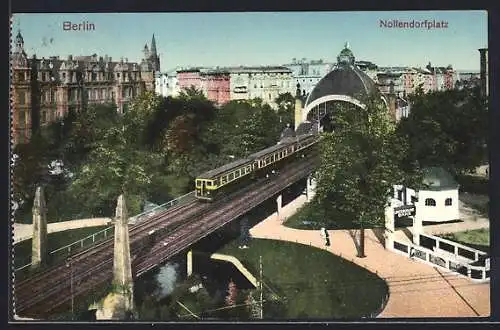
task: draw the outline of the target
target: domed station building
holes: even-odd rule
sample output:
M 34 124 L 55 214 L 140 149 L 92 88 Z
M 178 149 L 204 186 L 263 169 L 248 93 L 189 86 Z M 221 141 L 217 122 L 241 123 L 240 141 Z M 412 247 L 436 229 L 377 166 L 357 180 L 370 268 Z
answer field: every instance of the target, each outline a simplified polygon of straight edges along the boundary
M 337 63 L 328 74 L 320 80 L 305 100 L 300 93 L 300 85 L 297 85 L 297 89 L 295 111 L 295 129 L 300 131 L 299 124 L 309 122 L 318 129 L 331 130 L 331 115 L 333 115 L 336 107 L 343 106 L 348 106 L 354 108 L 365 108 L 364 102 L 367 98 L 372 97 L 379 98 L 388 107 L 389 102 L 381 94 L 372 79 L 355 65 L 355 57 L 353 53 L 350 49 L 347 42 L 337 58 Z M 320 128 L 316 127 L 318 122 L 320 122 Z

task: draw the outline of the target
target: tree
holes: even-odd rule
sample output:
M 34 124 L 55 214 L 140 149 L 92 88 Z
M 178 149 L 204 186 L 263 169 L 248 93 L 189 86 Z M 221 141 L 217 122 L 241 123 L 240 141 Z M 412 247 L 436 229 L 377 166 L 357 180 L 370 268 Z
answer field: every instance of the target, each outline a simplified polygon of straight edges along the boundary
M 126 140 L 124 127 L 116 127 L 108 130 L 103 141 L 97 142 L 95 147 L 91 152 L 87 163 L 83 165 L 77 173 L 70 187 L 70 191 L 85 205 L 99 214 L 112 214 L 113 209 L 112 205 L 117 196 L 125 192 L 127 193 L 127 204 L 131 214 L 138 213 L 140 205 L 152 177 L 151 170 L 159 161 L 157 155 L 133 148 Z
M 282 130 L 279 124 L 279 117 L 275 111 L 266 104 L 262 104 L 262 100 L 257 99 L 246 101 L 231 101 L 224 105 L 218 112 L 212 124 L 208 126 L 207 130 L 204 134 L 204 139 L 212 141 L 216 147 L 214 150 L 218 150 L 221 157 L 227 158 L 242 158 L 247 156 L 252 153 L 275 144 L 277 142 Z
M 67 166 L 76 167 L 83 163 L 90 152 L 95 147 L 95 143 L 105 138 L 105 135 L 109 128 L 113 127 L 118 123 L 119 119 L 116 108 L 116 105 L 109 103 L 107 104 L 101 104 L 93 105 L 77 113 L 70 111 L 67 116 L 61 129 L 66 131 L 68 137 L 63 146 L 63 157 Z
M 404 162 L 405 144 L 403 140 L 395 134 L 394 125 L 391 120 L 387 109 L 382 103 L 374 98 L 370 98 L 365 101 L 366 108 L 362 109 L 344 104 L 335 108 L 335 131 L 323 133 L 319 143 L 320 149 L 320 165 L 315 175 L 317 179 L 317 193 L 315 202 L 329 210 L 334 210 L 338 215 L 350 219 L 354 225 L 360 229 L 360 236 L 358 248 L 358 257 L 364 257 L 364 230 L 366 225 L 377 226 L 383 226 L 385 217 L 385 210 L 392 192 L 394 184 L 405 183 L 410 181 L 419 182 L 412 177 L 417 176 L 417 171 L 411 166 L 406 174 L 401 167 Z M 326 222 L 331 224 L 335 220 L 327 217 Z
M 40 184 L 44 177 L 46 177 L 48 173 L 47 165 L 50 158 L 47 154 L 47 143 L 40 134 L 32 138 L 29 143 L 16 145 L 13 152 L 17 157 L 13 167 L 13 198 L 18 202 L 28 202 L 32 200 L 35 192 L 36 186 Z M 31 207 L 29 203 L 25 205 L 30 209 Z
M 402 120 L 397 129 L 399 135 L 408 141 L 410 148 L 410 157 L 413 161 L 417 161 L 423 166 L 438 166 L 443 167 L 453 173 L 458 174 L 469 171 L 487 161 L 488 111 L 487 100 L 480 95 L 479 88 L 472 89 L 454 90 L 425 94 L 421 93 L 410 96 L 411 112 L 409 117 Z
M 281 130 L 285 128 L 288 123 L 292 128 L 294 125 L 295 117 L 294 119 L 295 99 L 291 93 L 287 92 L 285 93 L 279 94 L 275 101 L 278 106 L 277 114 L 278 114 L 280 120 L 280 124 Z

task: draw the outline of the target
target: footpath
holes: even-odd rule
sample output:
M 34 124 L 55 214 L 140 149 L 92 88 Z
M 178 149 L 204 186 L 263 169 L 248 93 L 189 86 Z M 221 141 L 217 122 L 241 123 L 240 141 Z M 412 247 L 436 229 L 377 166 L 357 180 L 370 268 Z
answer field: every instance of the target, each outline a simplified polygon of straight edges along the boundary
M 95 227 L 109 225 L 111 224 L 111 218 L 91 218 L 89 219 L 83 219 L 60 222 L 52 223 L 47 223 L 47 232 L 51 233 L 73 229 L 89 227 Z M 18 243 L 25 240 L 32 238 L 33 232 L 33 224 L 26 224 L 14 223 L 13 226 L 14 239 L 14 243 Z
M 490 313 L 490 283 L 476 283 L 450 272 L 427 265 L 390 251 L 385 250 L 382 242 L 373 230 L 366 230 L 365 258 L 356 258 L 356 250 L 352 236 L 353 230 L 329 230 L 331 246 L 325 247 L 319 230 L 302 230 L 286 227 L 275 213 L 259 223 L 250 230 L 251 237 L 289 241 L 321 248 L 350 261 L 376 274 L 387 282 L 390 294 L 386 307 L 378 317 L 383 318 L 408 317 L 488 317 Z M 280 214 L 280 219 L 285 219 L 293 214 L 307 202 L 305 196 L 300 196 L 289 204 L 283 207 Z

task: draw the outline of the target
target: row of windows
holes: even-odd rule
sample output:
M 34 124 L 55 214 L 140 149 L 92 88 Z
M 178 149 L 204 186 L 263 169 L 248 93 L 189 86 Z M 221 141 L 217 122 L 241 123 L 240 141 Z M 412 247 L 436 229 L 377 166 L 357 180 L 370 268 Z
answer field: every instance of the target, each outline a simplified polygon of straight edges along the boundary
M 222 185 L 232 181 L 235 179 L 248 173 L 251 172 L 251 165 L 248 165 L 248 166 L 241 168 L 220 178 L 220 185 Z
M 238 73 L 238 77 L 239 76 L 243 74 L 244 75 L 248 75 L 248 77 L 257 76 L 255 77 L 260 77 L 265 76 L 263 77 L 270 76 L 281 76 L 287 74 L 287 75 L 290 73 L 280 72 L 278 73 L 247 73 L 249 74 L 243 73 Z
M 260 167 L 266 166 L 287 156 L 288 154 L 293 152 L 293 147 L 291 146 L 279 152 L 265 158 L 264 160 L 260 161 Z
M 283 82 L 281 82 L 280 87 L 283 87 L 281 88 L 290 87 L 290 82 L 287 82 L 286 84 Z M 266 86 L 267 88 L 274 87 L 279 87 L 277 84 L 271 84 L 270 86 Z M 257 84 L 254 84 L 254 89 L 259 88 Z M 260 84 L 260 88 L 265 88 L 263 84 Z
M 436 202 L 435 200 L 431 198 L 427 198 L 425 201 L 425 206 L 436 206 Z M 452 204 L 452 198 L 446 198 L 445 201 L 445 206 L 451 206 Z

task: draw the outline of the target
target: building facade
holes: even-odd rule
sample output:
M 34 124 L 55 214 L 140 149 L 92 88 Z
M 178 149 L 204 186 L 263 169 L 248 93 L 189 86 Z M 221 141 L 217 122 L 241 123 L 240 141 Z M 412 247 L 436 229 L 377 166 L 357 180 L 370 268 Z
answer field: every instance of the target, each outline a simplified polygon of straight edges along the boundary
M 180 89 L 176 71 L 172 71 L 160 74 L 155 78 L 155 91 L 156 93 L 165 97 L 172 96 L 170 97 L 175 97 L 179 95 Z
M 328 73 L 332 70 L 334 63 L 328 63 L 321 60 L 312 60 L 308 61 L 305 59 L 298 60 L 294 58 L 290 64 L 284 64 L 283 66 L 291 70 L 294 81 L 294 85 L 300 84 L 302 90 L 302 94 L 306 95 L 310 93 L 316 84 Z M 289 91 L 293 94 L 295 91 Z
M 210 70 L 201 72 L 202 84 L 202 88 L 204 92 L 208 99 L 212 101 L 218 106 L 223 105 L 230 101 L 230 75 L 228 70 Z
M 154 68 L 150 58 L 143 61 L 143 66 L 123 58 L 119 61 L 114 61 L 109 56 L 99 57 L 95 55 L 74 57 L 70 54 L 65 60 L 55 56 L 48 58 L 37 59 L 35 55 L 29 59 L 24 49 L 24 41 L 20 31 L 15 38 L 15 45 L 11 57 L 12 79 L 11 78 L 12 132 L 14 146 L 15 144 L 28 142 L 33 133 L 41 127 L 62 117 L 70 111 L 79 111 L 90 104 L 111 102 L 116 104 L 119 112 L 125 112 L 130 101 L 143 91 L 154 86 L 153 73 L 148 71 L 142 71 L 148 67 Z
M 176 82 L 178 91 L 184 90 L 188 88 L 194 88 L 203 92 L 204 96 L 211 101 L 215 103 L 215 105 L 220 106 L 230 101 L 230 72 L 226 69 L 193 68 L 190 69 L 185 69 L 177 70 Z
M 272 107 L 276 107 L 275 99 L 281 94 L 287 92 L 292 94 L 295 89 L 292 72 L 289 68 L 282 66 L 241 67 L 228 68 L 230 76 L 230 100 L 247 100 L 259 98 Z
M 381 72 L 377 73 L 376 78 L 376 84 L 379 90 L 383 94 L 389 94 L 391 87 L 393 84 L 393 92 L 398 96 L 402 96 L 405 90 L 404 87 L 404 77 L 402 72 L 392 72 Z
M 190 88 L 194 88 L 198 90 L 203 90 L 201 72 L 201 68 L 192 68 L 186 69 L 177 70 L 177 76 L 178 86 L 180 91 Z

